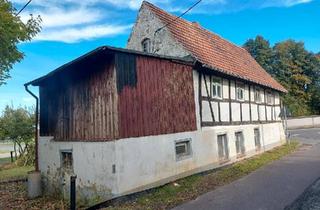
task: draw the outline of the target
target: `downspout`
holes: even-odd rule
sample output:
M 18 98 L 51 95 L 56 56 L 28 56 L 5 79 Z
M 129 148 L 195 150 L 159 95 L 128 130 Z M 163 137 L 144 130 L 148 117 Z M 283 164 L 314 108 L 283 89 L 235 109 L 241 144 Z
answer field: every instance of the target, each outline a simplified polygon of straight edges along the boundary
M 39 99 L 36 95 L 29 90 L 28 87 L 29 84 L 25 84 L 25 89 L 30 95 L 36 99 L 36 103 L 35 118 L 35 171 L 39 171 L 38 158 L 38 131 L 39 113 L 38 109 Z

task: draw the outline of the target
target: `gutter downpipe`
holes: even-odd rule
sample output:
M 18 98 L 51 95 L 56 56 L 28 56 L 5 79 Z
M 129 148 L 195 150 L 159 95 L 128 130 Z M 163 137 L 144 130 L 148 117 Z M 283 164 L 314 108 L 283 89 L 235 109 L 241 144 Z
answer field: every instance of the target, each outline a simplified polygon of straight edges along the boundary
M 28 85 L 30 84 L 25 84 L 24 87 L 25 85 L 25 90 L 32 96 L 36 99 L 36 103 L 35 118 L 35 171 L 37 172 L 39 171 L 38 158 L 38 129 L 39 115 L 38 106 L 39 102 L 39 98 L 33 93 L 28 89 Z

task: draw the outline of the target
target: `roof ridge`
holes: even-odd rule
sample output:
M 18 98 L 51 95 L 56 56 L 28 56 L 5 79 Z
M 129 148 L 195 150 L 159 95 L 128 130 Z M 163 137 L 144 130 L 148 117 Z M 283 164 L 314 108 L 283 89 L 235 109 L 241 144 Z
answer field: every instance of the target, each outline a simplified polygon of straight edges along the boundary
M 164 10 L 157 6 L 153 4 L 148 1 L 144 0 L 142 3 L 142 5 L 150 6 L 151 7 L 165 13 L 166 14 L 178 19 L 186 23 L 187 23 L 193 27 L 199 28 L 200 29 L 206 32 L 211 33 L 211 35 L 217 36 L 219 38 L 229 43 L 246 52 L 247 54 L 248 52 L 248 51 L 242 47 L 224 38 L 219 34 L 218 34 L 215 32 L 211 31 L 206 28 L 202 27 L 202 26 L 198 21 L 198 26 L 196 25 L 192 22 L 182 18 L 177 16 Z

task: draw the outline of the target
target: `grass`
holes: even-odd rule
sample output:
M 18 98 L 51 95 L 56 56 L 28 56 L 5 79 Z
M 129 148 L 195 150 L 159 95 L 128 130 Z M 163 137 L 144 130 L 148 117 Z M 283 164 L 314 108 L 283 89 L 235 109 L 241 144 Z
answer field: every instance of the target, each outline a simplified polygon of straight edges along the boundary
M 14 164 L 16 163 L 11 163 L 11 159 L 9 158 L 0 158 L 0 181 L 12 179 L 22 178 L 26 178 L 28 172 L 34 170 L 34 167 L 32 166 L 18 166 Z
M 0 169 L 1 171 L 1 166 L 5 164 L 7 164 L 11 162 L 11 158 L 9 157 L 5 157 L 7 158 L 0 158 Z
M 105 208 L 108 209 L 148 209 L 152 210 L 161 209 L 168 209 L 187 201 L 193 200 L 200 195 L 212 190 L 219 186 L 227 184 L 246 175 L 271 162 L 277 160 L 286 155 L 296 150 L 299 146 L 298 142 L 293 142 L 290 144 L 286 144 L 269 151 L 253 157 L 231 165 L 221 169 L 214 170 L 200 174 L 193 175 L 154 189 L 141 194 L 134 198 L 122 203 L 116 203 L 111 207 Z
M 10 153 L 10 151 L 5 151 L 7 150 L 3 151 L 5 150 L 0 150 L 0 154 L 3 154 Z

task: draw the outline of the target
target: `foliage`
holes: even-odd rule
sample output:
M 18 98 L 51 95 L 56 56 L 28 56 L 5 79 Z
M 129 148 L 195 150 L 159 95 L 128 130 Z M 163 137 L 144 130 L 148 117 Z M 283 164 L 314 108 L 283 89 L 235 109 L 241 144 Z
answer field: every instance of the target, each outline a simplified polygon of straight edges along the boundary
M 278 43 L 271 47 L 268 41 L 261 36 L 258 36 L 254 39 L 250 39 L 244 44 L 244 48 L 256 59 L 258 63 L 288 90 L 288 94 L 283 96 L 283 100 L 289 111 L 294 116 L 298 116 L 312 114 L 319 114 L 320 110 L 320 92 L 320 60 L 319 56 L 307 51 L 304 46 L 304 42 L 296 42 L 292 40 L 289 40 Z
M 239 162 L 227 167 L 220 169 L 209 171 L 205 173 L 193 175 L 155 189 L 147 191 L 143 194 L 139 195 L 135 198 L 126 202 L 116 203 L 112 206 L 104 209 L 112 210 L 115 209 L 119 210 L 122 209 L 130 210 L 128 209 L 169 209 L 180 204 L 194 199 L 200 195 L 213 190 L 219 186 L 227 184 L 248 174 L 259 168 L 296 150 L 299 146 L 298 142 L 294 141 L 290 144 L 286 144 L 272 150 L 246 160 Z
M 41 28 L 40 25 L 41 19 L 38 15 L 35 19 L 31 14 L 29 20 L 25 23 L 22 22 L 19 16 L 16 15 L 16 10 L 9 1 L 5 0 L 0 0 L 0 62 L 0 85 L 5 84 L 5 80 L 9 78 L 10 76 L 9 72 L 12 68 L 14 63 L 19 62 L 24 58 L 24 54 L 18 50 L 17 45 L 22 42 L 29 41 L 39 32 Z
M 18 147 L 18 153 L 22 156 L 30 152 L 30 154 L 34 152 L 32 145 L 34 141 L 34 133 L 35 125 L 34 127 L 35 117 L 32 109 L 20 108 L 15 109 L 12 107 L 6 106 L 5 110 L 0 118 L 0 139 L 7 140 L 11 140 L 14 144 L 14 148 Z M 31 161 L 25 161 L 25 165 Z

